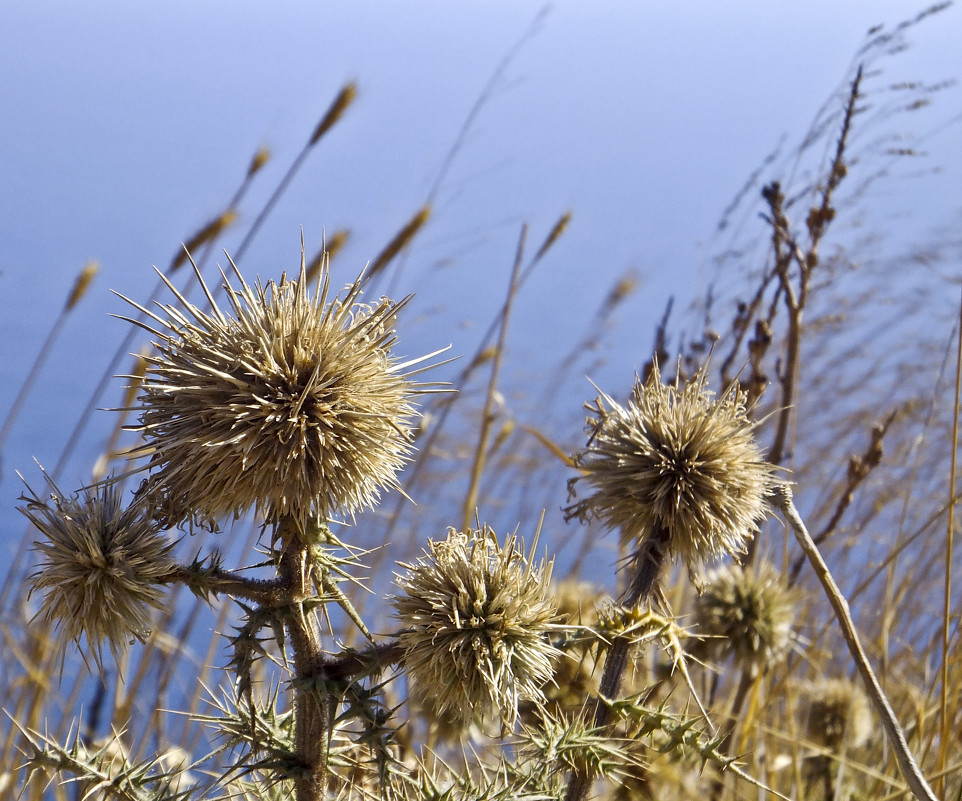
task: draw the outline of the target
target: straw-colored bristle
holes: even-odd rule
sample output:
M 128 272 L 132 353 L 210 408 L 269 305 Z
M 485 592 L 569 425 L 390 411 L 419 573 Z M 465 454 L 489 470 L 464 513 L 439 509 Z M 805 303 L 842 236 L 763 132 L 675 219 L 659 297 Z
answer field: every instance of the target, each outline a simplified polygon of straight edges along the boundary
M 133 367 L 128 377 L 130 381 L 125 390 L 123 407 L 131 407 L 140 388 L 149 365 L 148 358 L 148 352 L 143 352 L 137 356 Z
M 349 231 L 345 229 L 339 229 L 330 236 L 325 238 L 324 245 L 311 260 L 307 262 L 306 273 L 308 285 L 315 283 L 324 264 L 329 262 L 343 249 L 349 237 Z

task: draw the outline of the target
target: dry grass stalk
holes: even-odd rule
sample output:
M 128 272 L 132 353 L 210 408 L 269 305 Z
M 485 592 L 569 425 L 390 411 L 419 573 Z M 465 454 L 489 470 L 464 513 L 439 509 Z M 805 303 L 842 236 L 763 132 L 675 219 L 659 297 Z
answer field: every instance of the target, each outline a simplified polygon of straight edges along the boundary
M 791 490 L 785 484 L 773 487 L 771 496 L 773 504 L 777 506 L 786 518 L 815 572 L 831 604 L 854 662 L 879 717 L 907 784 L 915 796 L 926 801 L 936 801 L 936 797 L 926 781 L 907 746 L 904 734 L 868 660 L 851 616 L 846 599 L 839 589 L 794 506 Z
M 85 294 L 99 269 L 98 262 L 90 261 L 81 269 L 69 294 L 64 306 L 50 330 L 16 396 L 0 428 L 0 454 L 20 411 L 48 356 L 69 314 Z
M 493 360 L 479 431 L 479 436 L 470 473 L 470 480 L 462 510 L 462 530 L 468 530 L 471 518 L 476 514 L 481 479 L 487 454 L 489 433 L 495 418 L 494 409 L 499 374 L 506 347 L 507 331 L 513 305 L 518 289 L 518 283 L 524 252 L 527 230 L 526 225 L 522 230 L 518 244 L 514 266 L 511 274 L 507 296 L 503 308 L 497 344 L 494 349 Z

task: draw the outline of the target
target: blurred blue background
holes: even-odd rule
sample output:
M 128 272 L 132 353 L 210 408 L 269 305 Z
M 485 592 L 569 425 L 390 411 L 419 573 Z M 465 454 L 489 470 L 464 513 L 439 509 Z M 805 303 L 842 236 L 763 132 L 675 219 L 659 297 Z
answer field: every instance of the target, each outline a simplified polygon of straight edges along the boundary
M 792 153 L 825 104 L 839 108 L 870 28 L 912 19 L 924 4 L 873 0 L 645 4 L 634 2 L 331 2 L 77 3 L 5 2 L 0 11 L 0 416 L 5 416 L 83 263 L 95 259 L 103 268 L 67 326 L 4 447 L 0 488 L 0 541 L 9 552 L 19 544 L 25 522 L 12 511 L 21 488 L 15 468 L 40 484 L 32 458 L 52 466 L 126 326 L 107 315 L 126 311 L 110 288 L 142 302 L 183 241 L 226 206 L 259 146 L 273 153 L 218 247 L 233 250 L 338 91 L 349 79 L 358 82 L 359 100 L 311 154 L 240 264 L 246 275 L 271 278 L 298 265 L 302 227 L 311 253 L 327 232 L 349 227 L 352 236 L 333 267 L 336 280 L 347 283 L 424 203 L 433 199 L 433 216 L 390 275 L 392 294 L 417 293 L 410 330 L 400 330 L 400 354 L 414 356 L 451 343 L 452 353 L 469 359 L 504 298 L 521 225 L 529 223 L 532 252 L 564 211 L 574 212 L 569 229 L 523 288 L 509 337 L 512 366 L 503 391 L 537 398 L 558 359 L 575 346 L 618 278 L 634 270 L 639 288 L 624 304 L 589 377 L 618 395 L 651 349 L 653 332 L 671 295 L 679 315 L 707 285 L 714 257 L 745 237 L 758 237 L 758 250 L 745 254 L 760 264 L 765 244 L 756 180 L 727 227 L 718 223 L 756 169 L 767 178 L 796 168 Z M 870 223 L 873 247 L 905 253 L 957 224 L 962 198 L 959 92 L 947 89 L 932 106 L 855 133 L 855 147 L 888 175 L 860 199 L 860 212 L 838 236 L 865 236 L 857 225 Z M 886 112 L 886 86 L 907 79 L 935 84 L 958 76 L 962 13 L 952 8 L 905 32 L 906 51 L 877 59 L 865 82 L 874 111 Z M 100 411 L 61 480 L 66 488 L 85 482 L 113 420 Z M 592 390 L 583 373 L 553 401 L 575 422 Z M 904 133 L 921 158 L 894 161 L 883 155 L 893 133 Z M 117 405 L 122 381 L 98 405 Z

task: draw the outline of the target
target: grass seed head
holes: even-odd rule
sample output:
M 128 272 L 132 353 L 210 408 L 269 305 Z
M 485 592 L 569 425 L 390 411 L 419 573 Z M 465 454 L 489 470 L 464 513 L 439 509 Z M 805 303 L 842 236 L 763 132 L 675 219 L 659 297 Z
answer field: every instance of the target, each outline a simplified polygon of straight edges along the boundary
M 745 396 L 734 385 L 718 400 L 706 389 L 704 372 L 685 386 L 664 383 L 656 366 L 646 383 L 637 378 L 628 402 L 623 406 L 604 393 L 592 404 L 587 404 L 588 446 L 573 459 L 582 474 L 569 485 L 573 494 L 578 483 L 585 482 L 592 493 L 567 509 L 569 517 L 597 518 L 612 529 L 620 529 L 624 545 L 635 548 L 664 527 L 669 531 L 669 549 L 674 554 L 682 557 L 690 570 L 724 553 L 742 555 L 767 511 L 766 494 L 772 480 L 773 467 L 765 462 L 753 435 L 757 424 L 749 419 Z
M 548 595 L 551 565 L 534 566 L 519 548 L 513 535 L 501 546 L 491 530 L 486 527 L 464 534 L 451 529 L 445 541 L 430 541 L 428 549 L 415 565 L 402 565 L 408 572 L 397 580 L 403 592 L 393 600 L 403 629 L 399 637 L 404 650 L 403 664 L 407 671 L 415 697 L 443 717 L 468 722 L 493 710 L 505 725 L 514 725 L 520 699 L 543 703 L 542 687 L 553 675 L 553 661 L 559 653 L 546 638 L 557 616 Z
M 303 259 L 299 278 L 250 287 L 233 268 L 241 287 L 226 286 L 231 310 L 205 312 L 176 293 L 181 307 L 167 306 L 154 318 L 164 326 L 139 397 L 140 426 L 146 445 L 133 453 L 149 455 L 149 476 L 142 489 L 161 518 L 174 525 L 192 518 L 212 520 L 256 508 L 272 520 L 291 515 L 304 529 L 309 518 L 348 515 L 375 504 L 383 488 L 398 488 L 396 475 L 409 458 L 413 436 L 410 420 L 416 415 L 410 399 L 426 386 L 414 383 L 404 369 L 423 360 L 400 364 L 392 355 L 395 316 L 402 304 L 383 298 L 375 305 L 360 304 L 361 278 L 328 304 L 329 272 L 321 270 L 317 292 L 309 295 Z
M 247 178 L 251 178 L 265 166 L 271 157 L 271 151 L 265 145 L 258 148 L 248 167 Z
M 85 489 L 78 495 L 66 497 L 48 477 L 49 498 L 43 501 L 28 487 L 20 510 L 44 536 L 33 544 L 40 557 L 39 568 L 30 578 L 31 591 L 42 595 L 37 619 L 63 635 L 62 647 L 86 634 L 98 666 L 102 666 L 101 649 L 105 640 L 116 658 L 120 656 L 132 637 L 143 641 L 150 632 L 150 610 L 162 608 L 165 597 L 164 587 L 159 583 L 176 566 L 169 554 L 174 545 L 137 506 L 123 507 L 118 485 L 106 485 Z
M 87 291 L 90 285 L 100 268 L 100 264 L 95 261 L 88 261 L 82 269 L 76 280 L 66 303 L 65 308 L 68 312 L 77 304 Z

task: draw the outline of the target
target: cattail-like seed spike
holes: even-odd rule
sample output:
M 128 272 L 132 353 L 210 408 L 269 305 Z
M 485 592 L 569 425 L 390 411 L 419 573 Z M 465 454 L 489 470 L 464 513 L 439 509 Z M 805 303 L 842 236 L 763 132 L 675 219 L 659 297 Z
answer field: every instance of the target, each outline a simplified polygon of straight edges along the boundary
M 309 142 L 310 146 L 315 145 L 319 139 L 333 127 L 356 98 L 357 94 L 357 85 L 351 81 L 342 88 L 313 133 Z
M 233 209 L 228 209 L 216 217 L 187 239 L 176 257 L 172 261 L 168 271 L 173 272 L 190 259 L 190 254 L 200 248 L 203 244 L 212 240 L 219 236 L 225 228 L 229 227 L 237 218 L 237 214 Z
M 413 238 L 417 233 L 427 222 L 430 217 L 432 209 L 430 205 L 426 205 L 419 210 L 400 230 L 377 256 L 372 263 L 369 269 L 369 276 L 373 277 L 382 271 L 400 252 Z
M 80 300 L 86 292 L 90 284 L 100 268 L 99 262 L 93 261 L 88 261 L 79 273 L 74 285 L 65 305 L 65 311 L 70 311 Z
M 569 210 L 560 217 L 537 252 L 532 263 L 539 261 L 564 233 L 574 213 Z
M 261 146 L 256 152 L 252 159 L 247 172 L 246 178 L 250 179 L 271 159 L 271 150 L 265 146 Z

